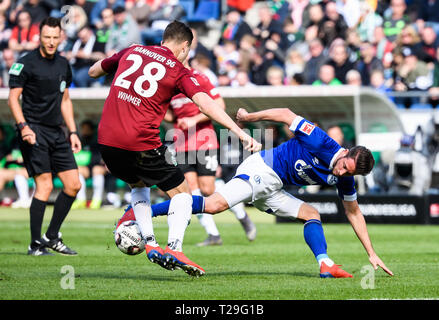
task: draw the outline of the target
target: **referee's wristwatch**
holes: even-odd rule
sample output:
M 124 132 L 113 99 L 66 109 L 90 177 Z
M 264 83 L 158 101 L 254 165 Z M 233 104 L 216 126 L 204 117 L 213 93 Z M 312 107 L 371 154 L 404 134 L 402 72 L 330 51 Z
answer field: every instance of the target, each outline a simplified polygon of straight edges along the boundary
M 26 122 L 21 122 L 17 124 L 18 129 L 21 131 L 24 127 L 28 126 L 28 123 Z

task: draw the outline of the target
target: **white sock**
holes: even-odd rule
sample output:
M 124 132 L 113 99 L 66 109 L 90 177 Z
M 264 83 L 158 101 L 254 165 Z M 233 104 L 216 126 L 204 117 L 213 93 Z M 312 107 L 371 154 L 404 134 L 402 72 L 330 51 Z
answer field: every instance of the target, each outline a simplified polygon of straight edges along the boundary
M 16 175 L 14 179 L 14 181 L 17 191 L 19 197 L 19 201 L 20 200 L 26 201 L 30 199 L 29 194 L 29 189 L 28 180 L 25 176 L 21 175 Z
M 157 242 L 156 242 L 154 233 L 151 213 L 150 200 L 150 189 L 145 187 L 143 188 L 134 188 L 131 190 L 132 200 L 131 204 L 141 233 L 147 244 L 154 246 L 158 246 Z
M 247 214 L 245 210 L 245 207 L 243 203 L 241 202 L 229 209 L 235 214 L 235 215 L 238 220 L 241 220 L 245 218 Z
M 185 231 L 187 227 L 190 222 L 192 213 L 192 196 L 187 193 L 179 193 L 172 198 L 170 202 L 168 214 L 168 225 L 169 229 L 168 240 L 168 245 L 171 250 L 182 251 L 182 247 Z
M 81 187 L 76 197 L 77 200 L 86 200 L 86 182 L 84 177 L 82 176 L 84 175 L 79 174 L 79 179 L 81 183 Z
M 318 258 L 319 267 L 321 266 L 322 262 L 326 262 L 325 263 L 328 267 L 332 267 L 334 264 L 333 260 L 328 257 L 323 258 L 319 259 Z
M 109 192 L 108 194 L 107 192 L 107 199 L 110 203 L 116 207 L 120 207 L 121 203 L 120 197 L 119 194 L 113 192 Z
M 212 215 L 200 213 L 201 214 L 197 214 L 197 218 L 198 218 L 200 223 L 204 228 L 206 232 L 208 235 L 219 236 L 219 230 L 218 230 Z M 197 190 L 192 191 L 192 195 L 197 195 L 202 196 L 200 189 L 195 189 Z
M 103 198 L 104 189 L 105 181 L 104 175 L 100 174 L 99 175 L 95 175 L 92 177 L 93 185 L 93 194 L 92 199 L 97 200 L 102 200 Z

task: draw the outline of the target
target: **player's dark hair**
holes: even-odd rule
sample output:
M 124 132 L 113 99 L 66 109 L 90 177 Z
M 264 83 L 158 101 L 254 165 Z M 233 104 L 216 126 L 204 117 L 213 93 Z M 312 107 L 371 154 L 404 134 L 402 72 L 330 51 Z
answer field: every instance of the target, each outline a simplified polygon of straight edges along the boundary
M 41 32 L 42 28 L 46 25 L 53 28 L 58 27 L 61 29 L 61 19 L 52 17 L 47 17 L 41 22 L 39 27 L 40 33 L 41 35 Z
M 181 22 L 175 20 L 169 24 L 166 28 L 163 35 L 163 42 L 172 41 L 174 41 L 178 43 L 181 43 L 185 41 L 188 41 L 189 47 L 192 43 L 194 37 L 191 29 L 185 24 Z
M 372 154 L 370 150 L 363 146 L 356 146 L 348 150 L 349 151 L 346 157 L 354 159 L 356 164 L 355 174 L 363 175 L 364 176 L 370 173 L 375 165 L 375 161 Z

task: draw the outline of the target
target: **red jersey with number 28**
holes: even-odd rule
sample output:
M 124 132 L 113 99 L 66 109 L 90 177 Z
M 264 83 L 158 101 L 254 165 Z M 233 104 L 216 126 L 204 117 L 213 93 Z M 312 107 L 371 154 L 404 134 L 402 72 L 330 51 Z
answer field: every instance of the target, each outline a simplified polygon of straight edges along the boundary
M 177 131 L 174 136 L 175 148 L 176 152 L 183 152 L 199 150 L 210 150 L 218 148 L 218 141 L 212 122 L 209 120 L 197 124 L 195 127 L 181 132 L 175 123 L 174 126 Z M 170 108 L 176 120 L 181 118 L 192 117 L 201 113 L 197 105 L 183 94 L 180 94 L 172 98 Z M 190 70 L 193 76 L 204 90 L 213 100 L 221 97 L 216 89 L 205 75 L 194 70 Z
M 184 67 L 167 47 L 161 46 L 150 46 L 134 45 L 102 61 L 101 65 L 104 71 L 108 73 L 116 70 L 109 94 L 105 102 L 98 130 L 98 143 L 105 145 L 131 151 L 143 151 L 158 148 L 162 143 L 159 136 L 159 127 L 169 106 L 172 97 L 180 93 L 192 98 L 196 93 L 204 91 L 188 69 Z

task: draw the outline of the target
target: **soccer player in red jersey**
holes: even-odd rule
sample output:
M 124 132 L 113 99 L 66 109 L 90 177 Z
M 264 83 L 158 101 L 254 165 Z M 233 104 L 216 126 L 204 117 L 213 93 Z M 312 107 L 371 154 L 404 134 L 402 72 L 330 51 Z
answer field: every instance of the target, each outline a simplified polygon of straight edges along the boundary
M 170 106 L 165 116 L 164 121 L 173 122 L 175 130 L 174 137 L 174 145 L 178 166 L 184 174 L 193 195 L 199 195 L 208 196 L 214 193 L 215 189 L 215 177 L 218 166 L 218 140 L 212 123 L 208 117 L 202 113 L 194 102 L 183 94 L 180 94 L 172 98 Z M 222 245 L 222 240 L 220 234 L 212 215 L 206 214 L 197 214 L 198 219 L 208 235 L 206 240 L 198 244 L 198 246 L 217 245 Z M 224 101 L 217 90 L 205 75 L 189 67 L 188 59 L 186 59 L 183 64 L 189 69 L 193 76 L 209 96 L 224 110 L 226 106 Z M 243 214 L 239 216 L 239 220 L 243 226 L 249 240 L 254 240 L 256 233 L 256 228 L 244 210 Z
M 192 31 L 183 23 L 174 20 L 165 30 L 161 46 L 151 46 L 133 45 L 105 59 L 97 61 L 89 70 L 89 76 L 96 78 L 115 71 L 114 79 L 104 106 L 98 131 L 98 139 L 103 159 L 112 174 L 129 184 L 132 189 L 132 197 L 131 204 L 142 235 L 146 242 L 145 250 L 149 260 L 171 270 L 178 267 L 193 276 L 200 276 L 205 273 L 204 269 L 187 258 L 181 250 L 185 231 L 191 219 L 192 199 L 188 185 L 181 171 L 172 163 L 169 151 L 162 145 L 159 135 L 159 127 L 169 106 L 172 97 L 181 92 L 194 101 L 203 113 L 230 130 L 239 137 L 248 151 L 260 151 L 261 145 L 239 128 L 235 122 L 205 93 L 199 84 L 182 63 L 188 55 L 193 37 Z M 156 185 L 170 196 L 171 202 L 168 217 L 169 232 L 166 250 L 162 250 L 156 241 L 153 229 L 149 195 L 149 187 Z

